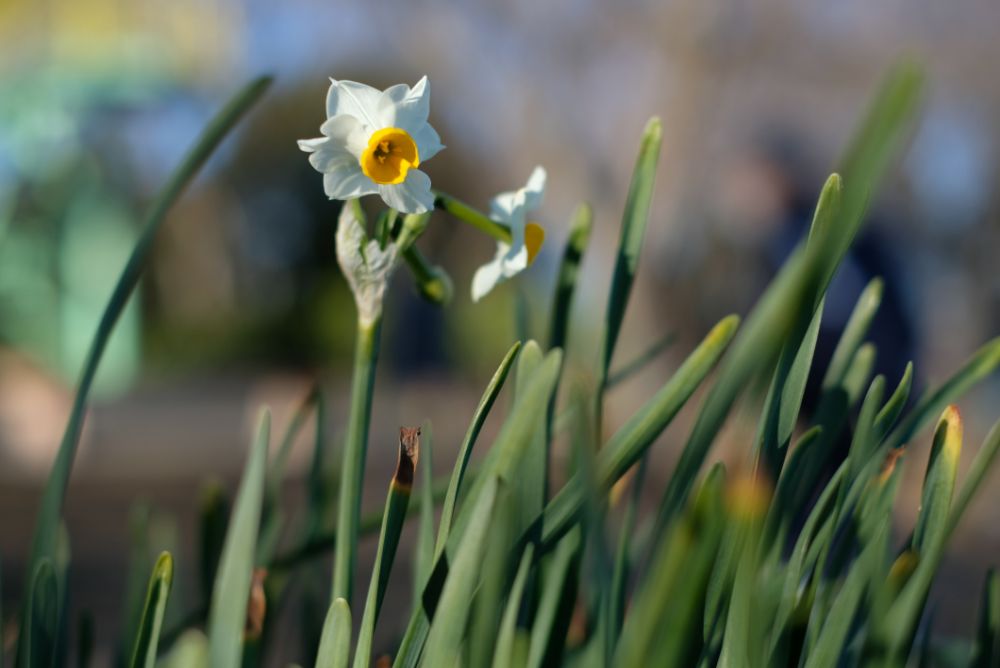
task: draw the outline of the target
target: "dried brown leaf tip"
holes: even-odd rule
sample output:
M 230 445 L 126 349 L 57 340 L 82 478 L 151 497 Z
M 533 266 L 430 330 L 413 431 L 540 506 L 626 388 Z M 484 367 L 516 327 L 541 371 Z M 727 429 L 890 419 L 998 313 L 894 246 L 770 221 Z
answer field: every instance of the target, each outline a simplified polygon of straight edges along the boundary
M 264 585 L 268 570 L 264 568 L 256 568 L 253 573 L 245 623 L 244 636 L 246 640 L 253 640 L 259 638 L 262 632 L 266 613 L 266 597 Z
M 896 467 L 897 463 L 905 453 L 905 447 L 892 448 L 887 455 L 884 462 L 878 479 L 880 484 L 885 484 L 892 475 Z
M 398 461 L 393 480 L 395 485 L 408 490 L 412 485 L 415 470 L 419 455 L 420 436 L 421 432 L 420 427 L 401 427 L 400 431 Z

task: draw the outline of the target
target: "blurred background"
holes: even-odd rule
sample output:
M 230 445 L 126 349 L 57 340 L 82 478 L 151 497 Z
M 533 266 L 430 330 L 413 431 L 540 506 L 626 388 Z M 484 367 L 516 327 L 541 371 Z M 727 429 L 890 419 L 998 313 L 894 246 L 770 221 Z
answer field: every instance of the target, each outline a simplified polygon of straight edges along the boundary
M 428 75 L 432 83 L 431 120 L 448 148 L 426 167 L 436 186 L 484 209 L 493 193 L 521 186 L 536 163 L 549 168 L 549 188 L 538 218 L 549 232 L 546 247 L 531 269 L 474 305 L 468 288 L 475 268 L 493 257 L 493 241 L 438 213 L 420 246 L 455 279 L 456 299 L 444 310 L 420 302 L 405 271 L 400 271 L 389 295 L 369 456 L 370 509 L 381 500 L 392 467 L 398 425 L 435 421 L 437 471 L 446 471 L 482 388 L 514 337 L 518 302 L 524 331 L 545 340 L 549 298 L 569 216 L 579 200 L 594 203 L 596 224 L 576 304 L 570 356 L 582 377 L 591 369 L 625 194 L 643 124 L 654 113 L 664 122 L 664 145 L 653 214 L 618 356 L 621 364 L 670 332 L 676 339 L 669 351 L 610 397 L 608 429 L 620 423 L 668 374 L 712 324 L 730 312 L 745 313 L 807 227 L 815 197 L 883 72 L 903 54 L 925 65 L 929 81 L 924 110 L 908 149 L 873 202 L 871 220 L 828 298 L 819 356 L 830 347 L 865 282 L 878 274 L 886 280 L 886 298 L 871 338 L 880 346 L 878 368 L 894 386 L 907 360 L 915 360 L 919 387 L 939 381 L 1000 330 L 1000 188 L 1000 82 L 991 64 L 1000 56 L 1000 5 L 982 0 L 935 3 L 763 0 L 748 2 L 521 2 L 497 3 L 216 0 L 1 0 L 0 5 L 0 526 L 4 612 L 18 599 L 39 494 L 64 426 L 75 382 L 100 312 L 138 233 L 141 213 L 212 113 L 252 75 L 275 74 L 273 90 L 222 147 L 165 222 L 151 266 L 116 333 L 99 375 L 98 390 L 70 486 L 66 515 L 73 553 L 71 605 L 96 612 L 100 658 L 113 657 L 135 504 L 150 504 L 161 541 L 180 541 L 181 597 L 170 606 L 183 612 L 201 484 L 212 477 L 231 487 L 241 469 L 251 421 L 262 402 L 274 407 L 278 431 L 316 378 L 329 393 L 329 432 L 338 439 L 346 406 L 355 311 L 334 259 L 333 234 L 337 209 L 294 140 L 318 135 L 329 76 L 386 86 Z M 993 477 L 956 537 L 938 594 L 943 630 L 969 630 L 982 571 L 1000 552 L 1000 479 Z M 962 401 L 970 458 L 1000 407 L 997 378 Z M 691 416 L 685 413 L 659 444 L 652 480 L 664 478 Z M 753 423 L 737 414 L 724 457 L 736 462 L 746 454 Z M 900 533 L 909 528 L 919 500 L 912 486 L 900 497 Z M 929 440 L 915 444 L 908 479 L 919 483 Z

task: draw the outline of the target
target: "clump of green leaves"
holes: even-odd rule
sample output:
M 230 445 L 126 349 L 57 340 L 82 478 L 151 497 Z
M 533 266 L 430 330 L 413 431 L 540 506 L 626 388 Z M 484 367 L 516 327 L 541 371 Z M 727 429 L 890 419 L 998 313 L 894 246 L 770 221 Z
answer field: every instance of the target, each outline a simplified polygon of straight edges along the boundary
M 1000 367 L 1000 338 L 984 345 L 955 375 L 910 404 L 912 368 L 899 379 L 870 378 L 875 348 L 864 339 L 882 295 L 878 279 L 862 293 L 823 381 L 818 407 L 802 430 L 801 402 L 815 347 L 827 286 L 863 221 L 869 194 L 898 150 L 917 107 L 922 78 L 914 68 L 901 65 L 887 77 L 841 164 L 823 187 L 810 233 L 745 319 L 723 318 L 653 395 L 606 440 L 602 428 L 603 394 L 650 358 L 646 354 L 617 373 L 611 368 L 647 225 L 660 144 L 660 124 L 654 119 L 645 130 L 626 205 L 593 389 L 576 384 L 559 393 L 576 276 L 588 243 L 592 217 L 586 205 L 577 210 L 558 274 L 547 351 L 534 341 L 513 344 L 483 394 L 449 475 L 435 481 L 429 458 L 430 428 L 404 430 L 384 510 L 360 516 L 361 479 L 340 480 L 340 514 L 333 512 L 321 391 L 309 393 L 274 453 L 269 455 L 270 419 L 263 414 L 231 512 L 218 489 L 205 497 L 201 543 L 202 602 L 191 610 L 167 613 L 175 563 L 168 552 L 158 557 L 120 660 L 131 666 L 209 666 L 222 668 L 263 664 L 277 615 L 301 582 L 307 610 L 300 661 L 326 668 L 368 665 L 373 656 L 388 654 L 394 666 L 809 666 L 1000 666 L 1000 589 L 992 571 L 984 583 L 979 624 L 964 644 L 937 640 L 928 610 L 929 592 L 948 540 L 1000 452 L 1000 423 L 991 430 L 962 480 L 956 474 L 964 435 L 954 400 Z M 69 551 L 60 513 L 89 390 L 107 338 L 140 274 L 163 214 L 223 134 L 263 90 L 261 82 L 250 85 L 215 121 L 151 211 L 147 226 L 101 321 L 38 519 L 14 665 L 50 666 L 63 659 L 70 634 L 65 605 Z M 760 380 L 769 384 L 745 467 L 734 473 L 717 464 L 703 472 L 708 454 L 734 405 Z M 639 506 L 649 449 L 700 387 L 705 395 L 675 468 L 667 479 L 652 513 Z M 312 413 L 317 414 L 306 516 L 297 535 L 284 531 L 286 515 L 279 493 L 290 448 Z M 904 541 L 893 535 L 892 513 L 909 446 L 936 419 L 916 524 Z M 361 340 L 351 416 L 357 424 L 345 470 L 363 472 L 377 336 Z M 409 609 L 382 609 L 399 548 L 412 549 L 414 596 Z M 379 531 L 375 562 L 365 601 L 350 597 L 359 537 Z M 471 466 L 482 427 L 513 370 L 514 398 L 498 434 Z M 565 433 L 571 445 L 573 466 L 563 487 L 550 491 L 552 442 Z M 380 225 L 381 235 L 411 255 L 426 218 Z M 310 562 L 336 547 L 335 583 Z M 410 515 L 421 518 L 413 548 L 401 543 L 402 526 Z M 405 633 L 387 645 L 374 643 L 379 621 Z M 841 433 L 850 433 L 850 450 L 843 462 L 834 461 L 833 445 Z M 91 633 L 82 625 L 76 654 L 86 666 Z M 333 516 L 348 517 L 348 535 L 329 525 Z M 418 284 L 429 275 L 414 269 Z M 616 493 L 630 480 L 630 494 Z

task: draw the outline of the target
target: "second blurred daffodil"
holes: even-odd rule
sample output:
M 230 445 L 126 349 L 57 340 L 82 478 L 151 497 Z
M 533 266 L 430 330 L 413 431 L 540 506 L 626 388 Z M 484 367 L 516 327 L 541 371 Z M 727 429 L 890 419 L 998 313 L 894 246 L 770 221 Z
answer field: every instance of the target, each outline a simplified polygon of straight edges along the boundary
M 429 177 L 417 168 L 443 148 L 437 133 L 428 122 L 430 89 L 427 77 L 422 77 L 413 88 L 401 83 L 383 91 L 352 81 L 332 79 L 327 98 L 327 119 L 320 128 L 323 137 L 298 141 L 299 147 L 310 154 L 309 159 L 313 167 L 324 174 L 324 188 L 328 198 L 345 200 L 378 193 L 389 207 L 405 213 L 423 213 L 433 208 L 434 198 Z
M 497 195 L 491 202 L 490 218 L 510 228 L 511 242 L 498 241 L 496 253 L 492 261 L 480 267 L 475 273 L 472 284 L 472 299 L 477 301 L 487 294 L 497 285 L 519 273 L 533 262 L 546 236 L 542 227 L 527 220 L 527 214 L 542 205 L 546 178 L 546 171 L 538 165 L 533 171 L 524 187 Z

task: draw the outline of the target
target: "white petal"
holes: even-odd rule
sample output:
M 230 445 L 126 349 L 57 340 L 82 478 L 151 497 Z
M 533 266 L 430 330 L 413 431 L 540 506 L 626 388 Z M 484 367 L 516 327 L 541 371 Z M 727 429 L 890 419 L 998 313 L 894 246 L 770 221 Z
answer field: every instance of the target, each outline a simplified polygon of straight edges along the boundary
M 387 205 L 401 212 L 408 213 L 423 213 L 433 208 L 434 198 L 431 188 L 430 178 L 423 172 L 417 169 L 410 169 L 404 182 L 399 184 L 383 185 L 378 185 L 378 191 Z
M 357 161 L 349 157 L 338 162 L 330 163 L 324 173 L 324 190 L 329 199 L 348 199 L 378 192 L 377 185 L 368 177 L 363 174 Z
M 382 92 L 364 84 L 346 80 L 337 81 L 331 78 L 331 85 L 327 97 L 327 116 L 332 117 L 342 114 L 353 116 L 363 123 L 367 124 L 371 130 L 379 129 L 378 121 L 378 107 Z
M 424 75 L 412 89 L 404 84 L 393 86 L 382 93 L 379 102 L 378 117 L 383 127 L 398 127 L 414 135 L 427 121 L 429 113 L 429 101 L 430 90 L 428 80 Z
M 523 208 L 524 198 L 523 190 L 517 190 L 498 194 L 490 201 L 490 217 L 509 226 L 514 226 L 519 224 L 523 226 L 523 214 L 518 220 L 518 215 Z
M 520 244 L 512 245 L 511 248 L 504 257 L 502 267 L 505 278 L 511 278 L 528 267 L 528 251 L 523 242 L 523 232 Z
M 319 150 L 323 145 L 329 141 L 328 137 L 324 136 L 319 138 L 299 140 L 297 141 L 300 150 L 309 153 Z
M 546 171 L 540 165 L 533 170 L 525 187 L 512 191 L 501 193 L 491 200 L 491 218 L 510 226 L 515 240 L 515 246 L 523 242 L 523 229 L 527 213 L 539 207 L 542 203 L 546 178 Z M 522 241 L 518 241 L 519 234 Z
M 473 278 L 471 289 L 472 298 L 474 302 L 478 301 L 506 278 L 503 273 L 503 259 L 507 252 L 507 245 L 499 241 L 497 254 L 492 261 L 478 268 Z
M 444 148 L 440 141 L 439 135 L 428 123 L 424 123 L 412 136 L 417 146 L 419 159 L 423 162 L 430 159 Z
M 342 147 L 358 159 L 366 147 L 369 134 L 362 123 L 356 117 L 346 114 L 341 114 L 330 118 L 322 124 L 320 130 L 325 135 L 336 145 Z
M 328 138 L 324 138 L 299 141 L 299 148 L 309 153 L 309 162 L 316 170 L 324 173 L 330 171 L 334 165 L 347 160 L 357 163 L 357 159 L 346 150 L 343 146 L 339 145 Z
M 543 200 L 547 174 L 545 169 L 541 166 L 536 166 L 530 176 L 524 189 L 525 193 L 525 197 L 524 204 L 527 210 L 534 210 L 541 206 Z

